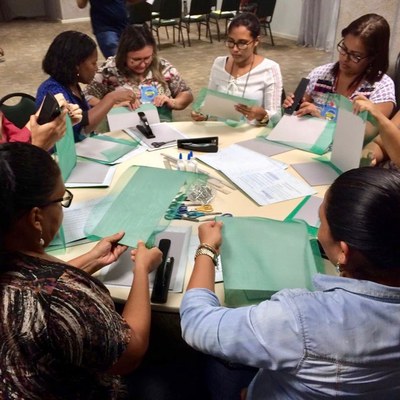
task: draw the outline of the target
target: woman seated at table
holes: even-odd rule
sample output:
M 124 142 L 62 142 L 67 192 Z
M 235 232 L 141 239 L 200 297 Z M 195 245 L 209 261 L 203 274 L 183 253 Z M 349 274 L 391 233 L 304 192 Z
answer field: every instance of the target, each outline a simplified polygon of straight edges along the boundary
M 74 133 L 75 141 L 79 141 L 83 139 L 85 134 L 91 133 L 104 119 L 111 108 L 119 103 L 128 102 L 133 99 L 132 91 L 125 89 L 113 92 L 104 97 L 95 107 L 90 107 L 86 100 L 80 87 L 80 83 L 87 84 L 91 82 L 97 69 L 97 47 L 95 42 L 87 35 L 83 33 L 74 31 L 64 31 L 57 36 L 50 45 L 42 63 L 42 68 L 50 77 L 39 86 L 36 97 L 36 103 L 38 107 L 42 102 L 45 96 L 49 92 L 54 94 L 62 93 L 68 103 L 79 105 L 83 112 L 83 116 L 82 121 L 74 126 Z
M 340 175 L 328 190 L 319 211 L 321 223 L 317 237 L 330 261 L 336 265 L 339 276 L 319 275 L 314 276 L 314 292 L 303 289 L 284 289 L 273 295 L 271 299 L 254 306 L 235 308 L 222 307 L 214 292 L 214 256 L 218 254 L 222 243 L 221 234 L 223 227 L 220 222 L 208 222 L 199 227 L 200 250 L 197 254 L 193 271 L 180 309 L 183 337 L 194 348 L 219 358 L 259 368 L 248 389 L 246 400 L 271 398 L 278 399 L 371 398 L 398 399 L 400 388 L 400 173 L 389 169 L 365 167 L 351 170 Z
M 260 24 L 258 19 L 253 13 L 241 13 L 234 18 L 229 25 L 227 38 L 224 45 L 229 48 L 230 56 L 218 56 L 214 62 L 210 74 L 208 88 L 224 93 L 250 99 L 257 99 L 258 106 L 247 106 L 243 104 L 236 105 L 235 109 L 241 113 L 247 120 L 257 124 L 265 125 L 271 118 L 280 113 L 282 90 L 282 79 L 279 64 L 269 59 L 257 54 L 257 47 L 259 43 L 260 31 Z M 192 111 L 192 118 L 197 121 L 208 119 L 205 115 Z
M 161 120 L 172 121 L 172 110 L 183 110 L 194 100 L 190 89 L 175 67 L 166 60 L 157 56 L 157 48 L 155 40 L 146 24 L 142 26 L 128 26 L 122 33 L 116 56 L 108 58 L 95 75 L 93 80 L 85 89 L 86 97 L 91 105 L 95 106 L 106 96 L 122 88 L 129 88 L 133 96 L 132 107 L 136 110 L 142 103 L 153 103 L 158 109 Z
M 379 135 L 372 141 L 367 144 L 363 149 L 363 158 L 369 165 L 374 166 L 376 165 L 394 167 L 400 168 L 400 111 L 397 112 L 392 119 L 387 118 L 377 105 L 368 100 L 365 96 L 357 96 L 354 100 L 353 107 L 356 113 L 367 111 L 376 119 L 379 129 Z
M 342 38 L 337 47 L 339 54 L 339 60 L 335 63 L 330 63 L 316 68 L 307 76 L 310 80 L 303 100 L 296 115 L 301 116 L 308 114 L 318 117 L 333 118 L 336 114 L 336 106 L 332 98 L 332 94 L 340 94 L 352 100 L 358 95 L 364 95 L 377 105 L 378 109 L 386 116 L 390 116 L 396 103 L 394 84 L 392 80 L 386 73 L 389 63 L 389 51 L 390 29 L 389 25 L 383 17 L 376 14 L 366 14 L 353 21 L 341 32 Z M 293 93 L 284 100 L 283 108 L 293 105 Z
M 0 397 L 11 399 L 116 399 L 122 389 L 119 375 L 128 373 L 138 366 L 148 346 L 150 323 L 149 281 L 148 274 L 160 264 L 162 255 L 158 248 L 147 249 L 141 241 L 132 253 L 135 264 L 135 275 L 130 293 L 120 317 L 106 287 L 90 274 L 118 259 L 127 248 L 117 243 L 124 236 L 122 232 L 103 239 L 88 252 L 68 262 L 63 262 L 45 251 L 60 227 L 63 215 L 62 208 L 70 206 L 73 196 L 64 186 L 58 166 L 48 153 L 38 147 L 25 143 L 7 143 L 0 145 L 0 211 L 0 334 L 2 346 L 0 346 Z

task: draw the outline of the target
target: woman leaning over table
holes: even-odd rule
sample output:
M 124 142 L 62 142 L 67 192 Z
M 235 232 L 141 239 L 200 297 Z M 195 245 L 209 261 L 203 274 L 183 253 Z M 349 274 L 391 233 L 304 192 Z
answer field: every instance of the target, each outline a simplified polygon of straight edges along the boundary
M 190 89 L 175 67 L 166 60 L 158 57 L 156 42 L 147 25 L 139 26 L 132 25 L 126 28 L 122 34 L 116 56 L 108 58 L 104 64 L 97 71 L 92 82 L 87 86 L 85 91 L 86 97 L 91 105 L 95 105 L 110 93 L 122 88 L 129 88 L 135 97 L 131 104 L 134 109 L 145 103 L 153 103 L 158 109 L 161 120 L 172 120 L 172 110 L 183 110 L 194 100 Z
M 109 110 L 114 106 L 121 103 L 128 104 L 133 98 L 131 91 L 125 89 L 111 93 L 106 96 L 94 107 L 90 107 L 84 97 L 80 84 L 86 84 L 91 82 L 97 69 L 97 47 L 95 42 L 87 35 L 83 33 L 75 31 L 64 31 L 55 38 L 49 47 L 42 63 L 42 68 L 50 77 L 39 86 L 36 97 L 36 105 L 39 107 L 48 92 L 55 94 L 61 93 L 69 104 L 77 104 L 83 112 L 82 119 L 80 123 L 73 126 L 75 142 L 84 139 L 84 135 L 92 132 L 102 121 L 106 116 Z
M 336 107 L 330 94 L 340 94 L 352 100 L 358 95 L 364 95 L 377 105 L 378 109 L 387 117 L 391 114 L 396 103 L 394 84 L 392 80 L 386 73 L 389 63 L 389 51 L 390 29 L 388 22 L 383 17 L 376 14 L 366 14 L 353 21 L 341 32 L 342 38 L 337 46 L 339 60 L 335 63 L 330 63 L 316 68 L 307 76 L 310 80 L 304 98 L 296 115 L 300 116 L 308 114 L 319 117 L 331 116 L 336 114 Z M 293 95 L 289 95 L 284 102 L 283 107 L 290 107 L 293 103 Z
M 243 397 L 249 400 L 267 399 L 325 399 L 329 397 L 371 399 L 398 399 L 400 394 L 400 175 L 398 171 L 381 168 L 364 167 L 348 171 L 338 177 L 329 189 L 319 210 L 321 224 L 317 236 L 329 260 L 336 265 L 339 276 L 317 275 L 313 279 L 314 291 L 303 289 L 284 289 L 258 305 L 233 309 L 221 306 L 214 292 L 215 267 L 213 261 L 222 244 L 221 233 L 223 227 L 220 222 L 205 223 L 199 227 L 200 251 L 196 252 L 195 265 L 180 309 L 183 337 L 194 348 L 233 363 L 242 363 L 259 369 Z
M 230 49 L 230 56 L 220 56 L 215 59 L 210 74 L 208 88 L 221 92 L 245 98 L 257 100 L 258 106 L 248 106 L 241 104 L 234 106 L 247 120 L 257 124 L 265 125 L 271 118 L 280 113 L 282 90 L 282 79 L 279 64 L 269 59 L 257 54 L 257 47 L 259 43 L 260 31 L 260 24 L 258 19 L 253 13 L 240 13 L 229 23 L 228 36 L 224 44 Z M 204 121 L 207 117 L 200 113 L 192 112 L 192 118 L 197 121 Z
M 119 233 L 103 239 L 87 253 L 68 262 L 62 261 L 47 253 L 46 248 L 60 228 L 63 215 L 62 208 L 71 205 L 72 195 L 64 186 L 58 166 L 48 153 L 38 147 L 25 143 L 8 143 L 0 145 L 0 209 L 2 214 L 0 222 L 0 399 L 71 399 L 117 399 L 123 389 L 119 375 L 127 374 L 138 366 L 148 346 L 150 323 L 150 310 L 148 273 L 160 264 L 162 255 L 159 249 L 147 249 L 141 241 L 132 253 L 135 264 L 135 275 L 131 290 L 121 316 L 116 311 L 107 288 L 91 274 L 118 259 L 127 247 L 117 244 L 124 234 Z

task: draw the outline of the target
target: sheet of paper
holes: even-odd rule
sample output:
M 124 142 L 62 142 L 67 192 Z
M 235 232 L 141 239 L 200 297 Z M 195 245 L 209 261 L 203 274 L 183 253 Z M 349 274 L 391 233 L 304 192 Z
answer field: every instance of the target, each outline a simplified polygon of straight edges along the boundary
M 359 167 L 364 139 L 365 134 L 366 122 L 360 116 L 353 114 L 353 112 L 341 107 L 340 107 L 337 118 L 336 131 L 333 143 L 331 157 L 331 162 L 343 172 L 355 168 Z
M 82 160 L 78 160 L 76 165 L 64 185 L 69 188 L 78 187 L 108 187 L 111 182 L 115 172 L 115 166 L 110 166 L 94 162 L 86 161 Z
M 319 208 L 323 201 L 323 198 L 315 196 L 310 196 L 308 200 L 304 204 L 292 217 L 292 219 L 298 219 L 303 220 L 309 225 L 313 227 L 318 228 L 320 225 L 319 212 Z
M 160 239 L 171 239 L 171 246 L 168 255 L 170 257 L 174 257 L 174 262 L 169 290 L 173 292 L 183 292 L 184 279 L 189 255 L 189 245 L 191 242 L 191 227 L 177 227 L 169 226 L 165 231 L 157 235 L 155 243 L 158 244 Z M 134 275 L 134 264 L 130 257 L 130 252 L 131 248 L 127 248 L 129 249 L 121 256 L 119 260 L 102 269 L 100 273 L 99 277 L 106 285 L 123 286 L 131 286 Z M 150 285 L 151 289 L 153 286 L 156 270 L 149 275 Z
M 278 123 L 272 130 L 267 137 L 268 140 L 291 143 L 303 143 L 311 147 L 318 139 L 326 127 L 328 121 L 321 118 L 300 117 L 284 114 L 280 121 Z
M 269 141 L 262 137 L 256 137 L 258 138 L 251 139 L 237 143 L 238 145 L 254 151 L 269 157 L 289 151 L 293 150 L 293 148 L 282 144 L 276 143 Z
M 312 161 L 314 162 L 300 163 L 291 165 L 303 178 L 310 186 L 328 185 L 332 184 L 339 174 L 335 170 L 330 164 L 316 161 Z
M 221 171 L 234 183 L 259 205 L 265 205 L 296 198 L 301 197 L 315 193 L 315 190 L 305 183 L 285 171 L 286 164 L 282 163 L 260 154 L 237 145 L 232 145 L 217 153 L 196 157 L 200 160 Z
M 171 124 L 166 122 L 161 123 L 149 124 L 156 138 L 149 139 L 147 138 L 135 128 L 128 128 L 124 130 L 127 134 L 136 140 L 140 140 L 142 144 L 146 146 L 149 151 L 158 150 L 168 147 L 176 146 L 176 141 L 180 139 L 184 139 L 188 137 L 182 133 Z
M 145 104 L 138 109 L 134 111 L 132 111 L 125 107 L 118 107 L 113 109 L 107 114 L 107 118 L 109 126 L 110 131 L 124 130 L 124 129 L 132 127 L 136 127 L 136 125 L 140 125 L 140 119 L 137 112 L 142 111 L 144 112 L 150 125 L 151 124 L 160 123 L 159 115 L 156 107 L 150 104 Z

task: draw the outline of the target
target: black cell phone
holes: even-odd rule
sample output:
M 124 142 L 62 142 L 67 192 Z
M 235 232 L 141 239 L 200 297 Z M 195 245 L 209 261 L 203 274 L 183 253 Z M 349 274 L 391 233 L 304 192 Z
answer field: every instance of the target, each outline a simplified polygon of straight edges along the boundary
M 55 97 L 52 93 L 47 93 L 44 99 L 39 115 L 37 119 L 37 123 L 41 125 L 52 121 L 61 114 L 61 107 L 60 107 L 58 102 Z
M 306 78 L 302 78 L 296 89 L 294 93 L 294 98 L 292 106 L 285 109 L 283 113 L 288 114 L 290 115 L 297 111 L 299 107 L 307 87 L 310 80 Z

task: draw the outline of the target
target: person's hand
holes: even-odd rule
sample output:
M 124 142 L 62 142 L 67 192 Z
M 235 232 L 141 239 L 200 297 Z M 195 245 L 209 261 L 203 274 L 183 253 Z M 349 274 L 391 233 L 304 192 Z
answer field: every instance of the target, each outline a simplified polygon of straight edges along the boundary
M 41 125 L 37 124 L 38 113 L 31 116 L 29 121 L 26 126 L 31 132 L 31 143 L 36 146 L 44 149 L 48 151 L 54 146 L 56 142 L 62 138 L 65 134 L 66 130 L 66 118 L 67 110 L 64 108 L 59 116 L 52 121 L 48 123 Z
M 362 167 L 372 166 L 376 166 L 377 162 L 377 160 L 375 154 L 370 149 L 366 148 L 364 148 L 361 154 L 361 157 L 359 166 Z
M 68 112 L 69 117 L 71 118 L 72 125 L 75 125 L 81 122 L 82 120 L 83 114 L 82 109 L 78 106 L 80 105 L 76 104 L 67 103 L 66 106 L 66 108 Z
M 162 252 L 158 247 L 154 247 L 150 249 L 146 248 L 144 241 L 138 241 L 136 248 L 131 251 L 131 258 L 134 263 L 135 261 L 135 268 L 145 268 L 148 274 L 153 271 L 159 267 L 162 261 Z
M 111 98 L 112 101 L 114 105 L 119 105 L 124 102 L 135 103 L 137 99 L 135 93 L 130 89 L 120 87 L 113 91 L 106 94 L 105 97 Z
M 292 93 L 290 93 L 285 99 L 282 105 L 283 108 L 288 108 L 292 106 L 294 102 L 294 94 Z
M 120 232 L 113 235 L 104 238 L 98 242 L 95 246 L 89 253 L 91 260 L 91 264 L 95 266 L 94 272 L 111 263 L 117 260 L 126 250 L 128 246 L 118 244 L 119 240 L 121 240 L 125 233 L 124 232 Z
M 193 111 L 191 113 L 191 117 L 193 120 L 198 122 L 205 121 L 207 120 L 207 116 L 199 112 Z
M 357 114 L 363 111 L 367 111 L 376 118 L 377 118 L 382 114 L 378 109 L 375 104 L 362 95 L 357 95 L 353 100 L 353 111 L 356 115 Z
M 320 118 L 322 116 L 321 115 L 320 111 L 316 105 L 310 102 L 306 101 L 302 102 L 299 108 L 295 113 L 296 116 L 301 117 L 307 115 L 309 115 Z
M 246 119 L 250 121 L 252 120 L 256 120 L 260 121 L 264 118 L 266 113 L 264 108 L 263 108 L 259 106 L 247 106 L 243 104 L 238 104 L 234 106 L 235 110 L 239 112 L 244 115 Z
M 219 252 L 219 249 L 222 243 L 222 225 L 223 225 L 221 221 L 210 221 L 201 224 L 198 229 L 198 234 L 200 243 L 205 243 L 211 246 Z
M 154 97 L 153 102 L 154 106 L 159 107 L 166 105 L 170 108 L 173 109 L 175 108 L 175 99 L 171 98 L 166 95 L 162 94 L 161 94 Z

